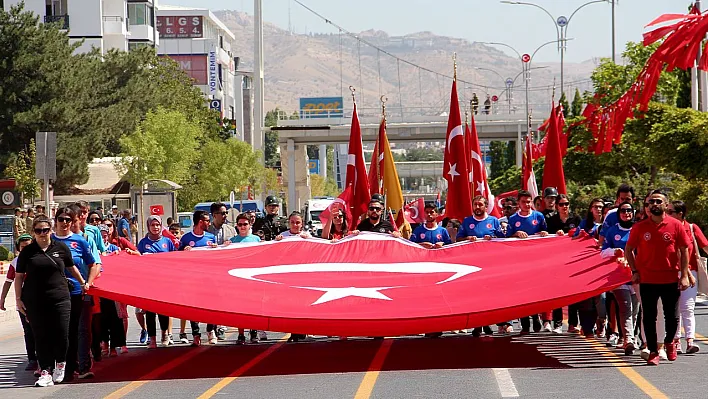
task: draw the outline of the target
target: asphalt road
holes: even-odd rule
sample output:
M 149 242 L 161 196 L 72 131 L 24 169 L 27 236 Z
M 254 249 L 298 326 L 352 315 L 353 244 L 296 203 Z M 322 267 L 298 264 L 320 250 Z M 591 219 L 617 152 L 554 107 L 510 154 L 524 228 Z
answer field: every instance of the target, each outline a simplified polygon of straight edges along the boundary
M 708 302 L 698 304 L 696 312 L 701 351 L 694 355 L 680 355 L 676 362 L 664 362 L 658 367 L 648 367 L 637 355 L 628 357 L 596 340 L 587 340 L 577 335 L 546 333 L 475 338 L 469 335 L 447 334 L 441 338 L 404 337 L 385 340 L 320 338 L 296 344 L 283 342 L 284 334 L 269 333 L 269 342 L 236 346 L 234 332 L 229 332 L 227 341 L 194 349 L 185 345 L 149 350 L 137 342 L 139 330 L 134 319 L 130 320 L 129 353 L 115 358 L 105 358 L 94 366 L 96 378 L 45 388 L 35 388 L 32 373 L 24 371 L 26 359 L 19 321 L 0 325 L 0 398 L 70 397 L 75 398 L 153 398 L 158 397 L 181 398 L 380 398 L 587 398 L 610 397 L 633 398 L 707 398 L 705 378 L 708 353 Z

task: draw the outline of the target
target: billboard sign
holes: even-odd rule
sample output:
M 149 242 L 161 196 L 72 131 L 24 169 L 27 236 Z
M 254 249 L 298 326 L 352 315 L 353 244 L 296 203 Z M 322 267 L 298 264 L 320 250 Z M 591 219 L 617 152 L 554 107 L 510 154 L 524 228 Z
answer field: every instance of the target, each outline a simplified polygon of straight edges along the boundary
M 316 159 L 312 160 L 308 160 L 308 164 L 309 174 L 319 174 L 319 159 Z
M 189 77 L 193 79 L 195 85 L 208 85 L 207 56 L 203 54 L 200 55 L 169 55 L 168 57 L 177 62 L 182 70 L 186 72 Z
M 343 97 L 319 97 L 317 98 L 300 98 L 300 119 L 309 118 L 317 118 L 340 117 L 344 117 L 343 108 Z
M 210 50 L 208 54 L 208 82 L 209 90 L 210 94 L 215 95 L 219 89 L 218 76 L 217 53 L 216 46 L 212 45 Z
M 203 20 L 202 16 L 158 16 L 156 22 L 159 35 L 161 39 L 180 38 L 203 38 Z

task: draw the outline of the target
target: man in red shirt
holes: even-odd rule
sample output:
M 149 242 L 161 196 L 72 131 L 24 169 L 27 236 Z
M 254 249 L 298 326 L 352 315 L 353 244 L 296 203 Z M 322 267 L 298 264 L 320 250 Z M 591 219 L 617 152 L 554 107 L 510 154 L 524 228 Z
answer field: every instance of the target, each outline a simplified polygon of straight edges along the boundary
M 681 223 L 667 214 L 668 201 L 667 196 L 658 190 L 654 190 L 647 200 L 651 216 L 633 226 L 625 249 L 626 260 L 632 271 L 632 282 L 638 284 L 643 308 L 643 326 L 650 355 L 647 361 L 649 365 L 659 365 L 656 325 L 658 298 L 662 299 L 665 321 L 665 343 L 668 360 L 673 361 L 677 359 L 677 346 L 672 344 L 679 322 L 678 303 L 681 291 L 695 284 L 695 280 L 689 271 L 688 258 L 689 237 Z

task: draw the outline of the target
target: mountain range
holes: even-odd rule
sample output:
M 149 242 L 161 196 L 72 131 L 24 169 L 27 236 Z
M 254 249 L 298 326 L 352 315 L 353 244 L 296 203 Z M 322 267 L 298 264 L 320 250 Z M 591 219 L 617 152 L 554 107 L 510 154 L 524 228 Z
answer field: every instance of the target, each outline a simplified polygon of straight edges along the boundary
M 475 92 L 483 103 L 486 94 L 499 97 L 502 108 L 507 104 L 506 79 L 516 77 L 512 92 L 512 106 L 523 108 L 525 95 L 521 61 L 504 53 L 500 48 L 459 38 L 440 36 L 430 32 L 419 32 L 401 36 L 392 36 L 381 30 L 370 30 L 358 33 L 355 38 L 346 34 L 297 34 L 269 23 L 264 23 L 265 98 L 266 111 L 278 107 L 288 112 L 298 110 L 300 97 L 321 97 L 344 96 L 345 108 L 351 108 L 349 85 L 355 87 L 358 93 L 357 103 L 361 113 L 375 113 L 380 107 L 380 96 L 388 97 L 388 107 L 418 108 L 429 114 L 445 112 L 449 106 L 453 58 L 456 53 L 459 98 L 466 105 Z M 237 36 L 231 52 L 240 58 L 239 70 L 248 71 L 253 69 L 253 16 L 240 11 L 220 10 L 213 13 Z M 555 79 L 556 101 L 560 96 L 560 63 L 535 63 L 531 62 L 530 103 L 550 103 Z M 580 63 L 565 63 L 565 93 L 571 100 L 576 87 L 582 92 L 593 88 L 589 78 L 599 60 L 593 59 Z

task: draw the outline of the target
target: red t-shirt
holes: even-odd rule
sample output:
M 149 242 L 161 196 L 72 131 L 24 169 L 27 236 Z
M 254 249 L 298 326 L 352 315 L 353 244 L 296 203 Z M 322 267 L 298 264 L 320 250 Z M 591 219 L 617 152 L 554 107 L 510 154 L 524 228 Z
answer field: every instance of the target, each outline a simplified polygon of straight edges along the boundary
M 693 226 L 693 231 L 699 248 L 704 248 L 708 245 L 708 241 L 698 226 L 684 222 L 684 227 L 690 243 L 689 248 L 689 262 L 690 270 L 697 271 L 697 267 L 698 265 L 696 256 L 698 249 L 693 245 L 693 241 L 691 233 L 690 226 Z
M 635 265 L 640 274 L 641 283 L 664 284 L 678 282 L 680 269 L 679 254 L 680 248 L 689 247 L 690 238 L 687 234 L 681 222 L 667 215 L 662 222 L 657 224 L 649 218 L 634 224 L 631 230 L 627 245 L 636 248 L 636 257 Z

